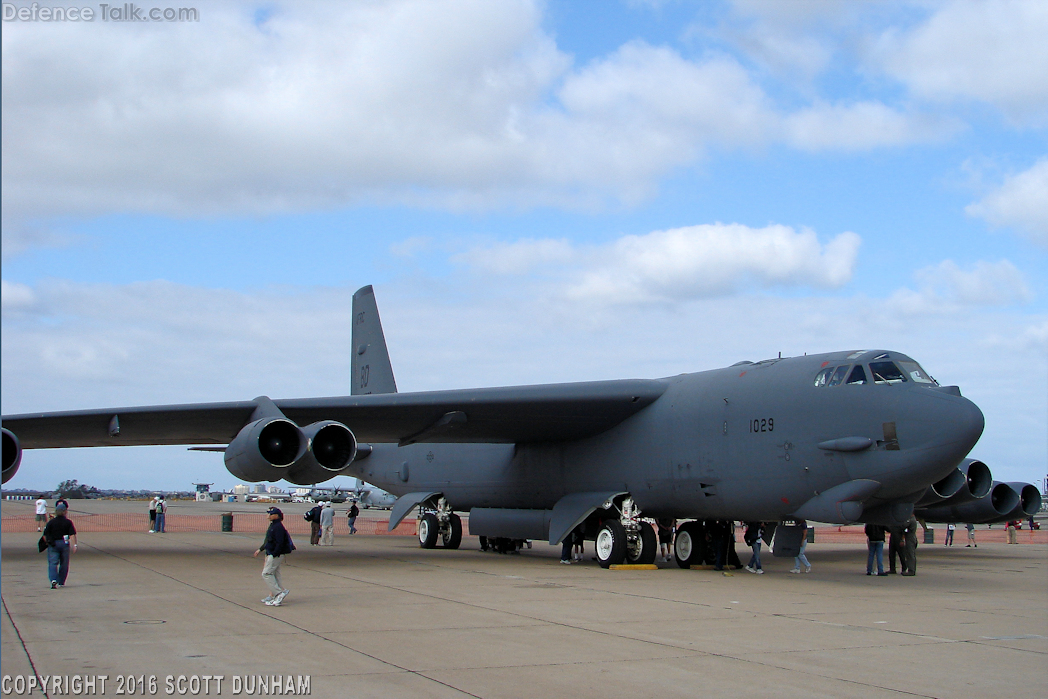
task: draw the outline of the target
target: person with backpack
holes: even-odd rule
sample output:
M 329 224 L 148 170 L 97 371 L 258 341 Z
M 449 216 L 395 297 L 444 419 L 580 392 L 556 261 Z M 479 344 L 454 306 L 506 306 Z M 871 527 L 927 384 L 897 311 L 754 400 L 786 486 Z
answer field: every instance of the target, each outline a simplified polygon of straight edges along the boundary
M 309 522 L 311 526 L 310 541 L 310 545 L 315 546 L 319 544 L 321 533 L 321 514 L 323 503 L 319 503 L 306 512 L 303 516 L 305 520 Z
M 751 559 L 746 567 L 747 571 L 757 574 L 764 574 L 760 559 L 760 551 L 762 542 L 763 528 L 763 522 L 748 522 L 744 537 L 744 542 L 751 547 L 752 553 Z
M 347 512 L 349 531 L 351 535 L 357 533 L 357 529 L 355 527 L 355 522 L 359 514 L 359 509 L 354 501 Z
M 155 533 L 165 533 L 166 509 L 166 503 L 163 495 L 159 495 L 156 505 L 156 510 Z
M 262 576 L 271 593 L 262 600 L 268 606 L 281 606 L 283 601 L 289 593 L 289 589 L 283 587 L 281 576 L 281 568 L 288 554 L 296 549 L 282 521 L 284 515 L 279 508 L 273 507 L 267 511 L 270 522 L 263 544 L 252 554 L 255 558 L 264 551 L 266 555 Z

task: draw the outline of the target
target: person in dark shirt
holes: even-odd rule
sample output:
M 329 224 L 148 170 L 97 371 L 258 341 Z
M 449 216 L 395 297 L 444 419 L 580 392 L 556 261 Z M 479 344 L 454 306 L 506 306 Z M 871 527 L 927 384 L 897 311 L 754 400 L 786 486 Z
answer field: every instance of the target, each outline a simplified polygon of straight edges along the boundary
M 868 556 L 866 574 L 871 576 L 874 562 L 876 559 L 877 573 L 878 577 L 886 575 L 883 568 L 883 549 L 885 537 L 885 526 L 874 524 L 865 524 L 865 531 L 868 541 Z
M 916 573 L 916 567 L 917 563 L 916 554 L 918 543 L 917 531 L 918 521 L 912 516 L 906 525 L 904 543 L 905 560 L 903 563 L 903 576 L 914 576 Z
M 66 517 L 67 505 L 63 502 L 58 502 L 55 509 L 55 516 L 46 525 L 43 532 L 43 537 L 47 543 L 48 563 L 48 578 L 52 589 L 64 586 L 68 575 L 70 553 L 76 551 L 77 547 L 76 529 L 72 521 Z
M 347 513 L 349 529 L 351 535 L 357 533 L 357 530 L 354 523 L 359 515 L 359 509 L 354 501 Z
M 312 508 L 304 515 L 304 519 L 309 522 L 311 526 L 310 545 L 314 546 L 319 545 L 321 530 L 320 520 L 322 508 L 322 504 L 318 504 Z
M 904 532 L 905 528 L 902 526 L 895 526 L 888 527 L 889 532 L 888 549 L 889 567 L 888 574 L 897 574 L 896 559 L 898 559 L 903 569 L 905 570 Z
M 270 594 L 262 600 L 267 606 L 281 606 L 283 601 L 290 591 L 282 585 L 280 569 L 286 557 L 295 547 L 287 531 L 282 522 L 284 516 L 279 508 L 273 507 L 268 510 L 270 522 L 263 544 L 252 554 L 256 557 L 263 551 L 266 555 L 266 561 L 262 573 L 262 577 L 270 590 Z

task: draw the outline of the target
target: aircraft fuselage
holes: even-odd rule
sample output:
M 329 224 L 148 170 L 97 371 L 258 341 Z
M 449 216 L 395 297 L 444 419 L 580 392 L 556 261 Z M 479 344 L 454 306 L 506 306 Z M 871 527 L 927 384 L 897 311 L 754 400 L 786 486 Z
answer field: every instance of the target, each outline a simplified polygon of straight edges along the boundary
M 896 352 L 869 351 L 861 354 L 844 352 L 779 359 L 666 378 L 667 390 L 658 400 L 606 432 L 583 440 L 516 444 L 376 444 L 370 457 L 351 465 L 350 472 L 396 495 L 420 491 L 440 491 L 459 511 L 475 508 L 549 509 L 569 493 L 600 490 L 629 492 L 646 516 L 774 520 L 790 515 L 808 500 L 833 487 L 863 478 L 880 484 L 865 508 L 921 495 L 929 483 L 944 477 L 965 457 L 981 435 L 984 419 L 979 409 L 956 390 L 913 380 L 875 381 L 869 362 L 885 355 L 893 362 L 913 362 Z M 815 385 L 821 372 L 839 367 L 845 374 L 860 365 L 869 380 L 860 384 Z

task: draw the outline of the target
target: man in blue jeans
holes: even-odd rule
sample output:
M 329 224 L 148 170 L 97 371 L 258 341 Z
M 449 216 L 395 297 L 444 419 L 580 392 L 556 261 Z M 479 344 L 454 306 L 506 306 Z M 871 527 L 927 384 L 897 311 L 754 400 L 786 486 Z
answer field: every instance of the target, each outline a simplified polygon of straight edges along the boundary
M 155 533 L 165 533 L 166 513 L 166 508 L 167 506 L 163 495 L 159 495 L 157 501 L 156 508 Z
M 868 541 L 868 558 L 867 562 L 866 575 L 873 575 L 872 571 L 874 560 L 876 560 L 877 572 L 877 576 L 885 576 L 886 574 L 883 569 L 883 549 L 885 538 L 885 527 L 875 524 L 865 524 L 865 531 Z
M 71 520 L 66 517 L 67 506 L 63 503 L 59 503 L 55 509 L 55 517 L 48 522 L 43 531 L 43 537 L 47 544 L 49 581 L 52 590 L 64 586 L 68 575 L 70 551 L 75 551 L 77 547 L 76 530 Z

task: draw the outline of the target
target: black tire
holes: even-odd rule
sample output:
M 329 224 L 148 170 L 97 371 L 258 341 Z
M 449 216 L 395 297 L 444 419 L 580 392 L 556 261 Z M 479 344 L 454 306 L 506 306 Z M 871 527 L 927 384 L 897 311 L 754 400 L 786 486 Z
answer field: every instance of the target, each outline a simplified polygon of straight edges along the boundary
M 418 527 L 418 531 L 420 547 L 426 549 L 430 549 L 435 548 L 437 540 L 440 534 L 438 521 L 434 513 L 427 513 L 419 520 Z
M 597 534 L 595 545 L 598 562 L 602 568 L 608 568 L 612 565 L 617 565 L 624 562 L 626 553 L 626 535 L 622 524 L 617 520 L 607 520 Z
M 678 567 L 687 569 L 694 565 L 702 564 L 705 551 L 704 531 L 699 522 L 686 522 L 677 527 L 674 543 L 674 554 Z
M 649 564 L 654 563 L 658 550 L 658 546 L 657 537 L 653 528 L 648 522 L 641 522 L 638 534 L 638 539 L 636 547 L 627 546 L 625 559 L 627 563 L 634 564 Z
M 462 537 L 462 527 L 461 518 L 456 514 L 452 513 L 449 520 L 450 532 L 444 533 L 442 536 L 443 547 L 449 549 L 458 549 L 460 545 Z

